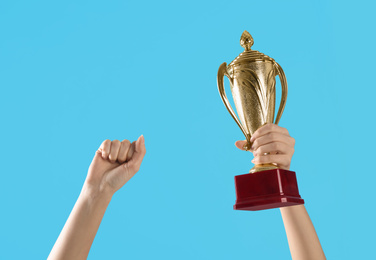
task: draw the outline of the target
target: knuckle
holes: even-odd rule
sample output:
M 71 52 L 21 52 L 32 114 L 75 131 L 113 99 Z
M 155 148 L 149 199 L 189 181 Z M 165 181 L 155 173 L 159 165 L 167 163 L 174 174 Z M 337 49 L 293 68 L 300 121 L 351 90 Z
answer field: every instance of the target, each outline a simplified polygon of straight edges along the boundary
M 265 133 L 270 132 L 272 129 L 272 125 L 269 123 L 266 124 L 261 127 L 259 132 L 262 134 Z
M 279 125 L 279 129 L 280 128 L 282 133 L 289 136 L 289 130 L 288 132 L 287 128 L 281 127 Z
M 271 131 L 272 130 L 275 130 L 279 127 L 277 125 L 272 123 L 268 123 L 268 125 Z
M 269 133 L 268 136 L 271 141 L 274 141 L 276 138 L 276 134 L 274 133 Z
M 121 164 L 125 162 L 125 159 L 123 158 L 118 158 L 117 161 Z
M 115 139 L 115 140 L 112 141 L 112 144 L 116 145 L 120 145 L 120 141 Z
M 127 157 L 127 154 L 123 152 L 119 152 L 118 156 L 118 160 L 122 160 L 125 161 Z
M 121 143 L 125 145 L 130 145 L 131 143 L 129 140 L 125 139 L 121 142 Z
M 104 140 L 101 146 L 103 150 L 107 149 L 110 147 L 111 141 L 109 139 L 105 139 L 107 140 Z

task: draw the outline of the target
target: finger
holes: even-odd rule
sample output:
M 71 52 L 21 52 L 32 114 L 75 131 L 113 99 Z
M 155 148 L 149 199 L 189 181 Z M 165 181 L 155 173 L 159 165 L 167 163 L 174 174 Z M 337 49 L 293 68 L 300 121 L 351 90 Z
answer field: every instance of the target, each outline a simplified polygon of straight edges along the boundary
M 121 142 L 119 151 L 117 160 L 118 160 L 119 163 L 124 163 L 127 159 L 128 152 L 131 145 L 130 141 L 125 139 Z
M 94 163 L 95 165 L 98 161 L 102 161 L 103 160 L 102 153 L 102 145 L 101 145 L 96 152 L 92 161 L 92 165 Z
M 252 163 L 256 164 L 260 164 L 275 163 L 280 167 L 286 169 L 288 169 L 290 165 L 291 157 L 288 155 L 282 155 L 276 154 L 278 155 L 272 155 L 256 156 L 252 161 Z
M 130 160 L 125 164 L 124 165 L 129 171 L 132 176 L 139 170 L 141 164 L 145 154 L 146 154 L 146 147 L 145 149 L 144 138 L 142 134 L 135 143 L 135 147 L 134 152 Z
M 132 142 L 129 148 L 127 156 L 127 161 L 131 160 L 132 157 L 134 153 L 135 149 L 136 141 Z
M 287 129 L 274 124 L 269 123 L 265 125 L 256 130 L 253 134 L 250 140 L 252 142 L 258 138 L 269 133 L 275 132 L 278 133 L 289 136 L 289 133 Z
M 288 145 L 285 143 L 276 141 L 276 142 L 269 143 L 258 147 L 258 149 L 253 152 L 254 156 L 261 155 L 263 155 L 267 153 L 272 154 L 283 154 L 292 155 L 294 152 L 294 148 L 289 145 Z
M 235 144 L 236 147 L 241 150 L 247 151 L 245 148 L 245 146 L 248 142 L 246 140 L 242 140 L 240 141 L 236 141 Z M 248 149 L 248 151 L 253 151 L 252 149 Z
M 103 159 L 107 159 L 110 153 L 111 143 L 111 141 L 107 139 L 104 141 L 103 141 L 99 149 L 100 151 L 101 149 L 102 154 L 101 154 Z
M 276 142 L 281 142 L 286 144 L 292 147 L 294 147 L 295 142 L 294 138 L 291 137 L 277 132 L 271 132 L 259 137 L 253 141 L 252 149 L 255 150 L 257 150 L 260 146 L 265 145 L 269 143 Z
M 117 161 L 115 160 L 117 160 L 120 147 L 120 141 L 118 140 L 113 140 L 111 144 L 110 154 L 109 155 L 109 160 L 113 163 Z

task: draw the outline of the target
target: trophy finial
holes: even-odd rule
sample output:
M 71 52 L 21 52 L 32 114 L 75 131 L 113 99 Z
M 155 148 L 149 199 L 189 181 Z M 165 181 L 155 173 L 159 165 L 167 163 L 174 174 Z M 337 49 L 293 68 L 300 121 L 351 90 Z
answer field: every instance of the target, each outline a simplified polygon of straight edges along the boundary
M 248 31 L 245 30 L 242 35 L 240 39 L 240 44 L 246 51 L 250 50 L 254 42 L 254 41 L 251 35 Z

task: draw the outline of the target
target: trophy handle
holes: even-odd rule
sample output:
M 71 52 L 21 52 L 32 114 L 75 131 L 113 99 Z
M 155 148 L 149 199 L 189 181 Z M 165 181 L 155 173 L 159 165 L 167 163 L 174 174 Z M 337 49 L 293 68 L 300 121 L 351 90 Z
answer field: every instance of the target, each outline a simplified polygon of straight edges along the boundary
M 287 81 L 284 72 L 281 67 L 277 62 L 275 62 L 275 66 L 277 74 L 279 77 L 281 84 L 282 89 L 281 100 L 277 116 L 274 123 L 277 124 L 278 124 L 284 110 L 286 104 L 288 88 L 287 85 Z
M 241 124 L 230 104 L 226 95 L 224 87 L 224 76 L 227 76 L 230 81 L 231 85 L 232 83 L 232 78 L 228 75 L 227 70 L 227 66 L 226 62 L 225 62 L 220 65 L 217 76 L 217 83 L 219 92 L 222 100 L 225 106 L 245 136 L 247 141 L 247 143 L 244 147 L 245 151 L 251 149 L 250 135 L 247 134 L 244 128 Z

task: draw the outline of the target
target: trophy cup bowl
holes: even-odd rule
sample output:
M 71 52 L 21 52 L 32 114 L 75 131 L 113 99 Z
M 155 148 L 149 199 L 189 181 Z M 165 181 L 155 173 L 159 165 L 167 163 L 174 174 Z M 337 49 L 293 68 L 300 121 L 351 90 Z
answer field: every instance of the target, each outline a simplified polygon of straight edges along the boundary
M 262 53 L 251 49 L 254 41 L 251 35 L 245 30 L 240 38 L 240 44 L 245 50 L 228 65 L 224 63 L 220 65 L 217 77 L 217 83 L 220 95 L 227 109 L 245 136 L 247 143 L 244 147 L 248 151 L 251 147 L 250 138 L 255 131 L 262 126 L 268 123 L 278 124 L 284 109 L 287 97 L 287 83 L 285 75 L 280 65 L 273 59 Z M 269 164 L 257 164 L 246 174 L 235 176 L 235 183 L 237 199 L 233 209 L 240 210 L 259 210 L 304 204 L 304 200 L 299 195 L 295 172 L 281 169 L 275 163 Z M 229 79 L 231 91 L 239 119 L 238 119 L 227 98 L 224 87 L 224 75 Z M 276 76 L 278 76 L 281 82 L 282 91 L 281 100 L 276 118 L 274 121 L 276 97 Z

